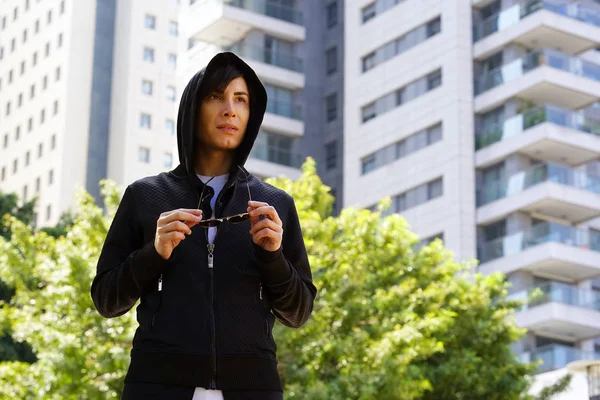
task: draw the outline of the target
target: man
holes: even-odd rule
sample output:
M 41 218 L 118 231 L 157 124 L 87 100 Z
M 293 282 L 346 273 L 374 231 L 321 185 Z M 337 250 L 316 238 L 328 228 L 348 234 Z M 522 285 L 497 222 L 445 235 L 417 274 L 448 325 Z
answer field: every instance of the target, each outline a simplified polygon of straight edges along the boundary
M 177 134 L 180 164 L 172 171 L 139 180 L 127 187 L 103 246 L 91 292 L 97 310 L 106 318 L 124 315 L 141 298 L 136 314 L 139 325 L 136 331 L 122 399 L 168 399 L 172 400 L 227 399 L 284 399 L 277 369 L 276 346 L 271 333 L 275 319 L 290 327 L 301 327 L 311 314 L 316 293 L 293 199 L 286 193 L 259 180 L 243 168 L 259 130 L 267 104 L 266 91 L 252 69 L 233 53 L 220 53 L 211 60 L 207 67 L 192 78 L 184 91 L 179 108 Z

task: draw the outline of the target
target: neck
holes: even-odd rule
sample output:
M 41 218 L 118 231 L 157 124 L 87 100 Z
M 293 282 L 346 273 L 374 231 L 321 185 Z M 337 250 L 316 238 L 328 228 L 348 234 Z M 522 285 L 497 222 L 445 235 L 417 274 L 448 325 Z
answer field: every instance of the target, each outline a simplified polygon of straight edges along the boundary
M 196 153 L 194 169 L 196 173 L 205 176 L 217 176 L 229 173 L 233 162 L 233 152 L 229 152 L 205 150 L 198 150 Z

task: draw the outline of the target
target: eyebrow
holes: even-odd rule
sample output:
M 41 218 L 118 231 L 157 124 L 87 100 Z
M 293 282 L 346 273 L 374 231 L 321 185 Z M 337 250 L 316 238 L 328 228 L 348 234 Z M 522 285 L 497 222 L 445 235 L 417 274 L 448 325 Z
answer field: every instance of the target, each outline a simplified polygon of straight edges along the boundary
M 244 95 L 249 97 L 249 94 L 243 91 L 238 91 L 233 94 L 236 96 Z M 212 92 L 215 93 L 222 95 L 223 93 L 224 95 L 224 91 L 222 91 L 216 90 Z

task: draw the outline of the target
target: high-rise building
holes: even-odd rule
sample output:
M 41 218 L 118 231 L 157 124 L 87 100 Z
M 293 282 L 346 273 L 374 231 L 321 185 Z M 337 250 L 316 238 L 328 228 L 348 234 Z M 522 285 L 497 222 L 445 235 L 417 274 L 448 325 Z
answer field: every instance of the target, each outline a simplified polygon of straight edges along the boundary
M 54 0 L 1 0 L 0 6 L 0 187 L 3 192 L 16 192 L 23 201 L 38 196 L 37 226 L 55 224 L 61 213 L 73 204 L 75 191 L 83 187 L 99 199 L 98 181 L 107 177 L 125 185 L 143 176 L 170 169 L 173 162 L 172 145 L 175 128 L 175 102 L 178 94 L 175 81 L 179 8 L 178 1 Z
M 562 0 L 366 0 L 346 3 L 345 19 L 344 126 L 344 205 L 373 207 L 386 195 L 392 198 L 391 212 L 401 213 L 424 243 L 440 236 L 461 261 L 477 257 L 481 262 L 477 270 L 485 275 L 500 270 L 512 282 L 511 297 L 526 299 L 526 307 L 516 315 L 517 323 L 529 332 L 513 349 L 526 360 L 542 359 L 537 386 L 556 378 L 570 361 L 600 357 L 600 211 L 600 120 L 598 116 L 600 88 L 600 3 L 593 0 L 568 1 Z M 577 377 L 565 399 L 584 398 L 587 386 L 582 375 Z

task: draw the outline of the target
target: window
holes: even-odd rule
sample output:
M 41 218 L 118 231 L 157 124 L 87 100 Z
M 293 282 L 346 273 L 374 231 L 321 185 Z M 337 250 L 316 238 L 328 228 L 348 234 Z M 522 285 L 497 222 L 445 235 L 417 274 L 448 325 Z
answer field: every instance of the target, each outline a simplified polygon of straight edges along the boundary
M 330 75 L 336 72 L 337 70 L 337 47 L 335 46 L 326 51 L 326 70 L 328 75 Z
M 170 21 L 169 24 L 169 34 L 172 36 L 178 36 L 178 23 L 174 21 Z
M 32 58 L 32 64 L 34 67 L 37 63 L 37 52 L 34 52 Z
M 441 70 L 437 70 L 427 76 L 427 89 L 430 90 L 436 88 L 441 85 L 442 81 L 442 77 Z
M 25 166 L 29 166 L 30 162 L 30 160 L 31 156 L 30 151 L 27 151 L 25 155 Z
M 66 1 L 62 0 L 60 4 L 60 13 L 61 15 L 64 14 L 65 10 L 65 2 Z
M 28 120 L 28 132 L 31 132 L 33 129 L 33 119 L 31 116 Z
M 58 100 L 55 100 L 53 104 L 53 115 L 59 114 L 58 113 L 59 109 L 59 105 Z
M 153 63 L 154 61 L 154 49 L 148 47 L 144 47 L 143 56 L 143 60 L 147 62 Z
M 3 58 L 4 52 L 4 47 L 0 46 L 0 60 L 4 59 Z
M 48 173 L 48 185 L 52 185 L 54 180 L 54 174 L 53 170 L 50 170 Z
M 60 80 L 61 76 L 61 71 L 60 66 L 56 68 L 55 73 L 55 80 L 58 81 Z
M 8 116 L 10 115 L 11 111 L 11 102 L 9 102 L 11 101 L 7 102 L 6 106 L 6 110 L 5 115 Z
M 58 36 L 58 43 L 57 47 L 62 47 L 63 41 L 63 35 L 61 32 Z
M 175 87 L 171 86 L 168 86 L 166 89 L 166 94 L 167 100 L 171 102 L 175 102 L 176 98 L 176 91 Z
M 428 200 L 431 200 L 442 196 L 443 194 L 443 182 L 441 178 L 427 184 L 428 194 Z
M 16 174 L 18 170 L 18 159 L 15 158 L 13 161 L 13 174 Z
M 17 19 L 18 17 L 18 9 L 16 6 L 13 11 L 13 21 Z
M 46 76 L 44 76 L 42 84 L 43 90 L 46 90 L 47 89 L 48 77 Z
M 149 80 L 142 80 L 142 93 L 145 95 L 152 95 L 153 93 L 153 82 Z
M 29 0 L 25 0 L 25 10 L 29 10 L 30 2 Z
M 174 120 L 170 119 L 166 119 L 165 122 L 165 126 L 167 133 L 172 134 L 176 133 L 175 132 L 175 125 Z
M 56 134 L 54 134 L 51 138 L 51 150 L 54 150 L 56 147 Z
M 5 29 L 6 25 L 6 16 L 4 16 L 1 21 L 1 25 L 0 29 L 3 30 Z
M 376 8 L 375 1 L 362 9 L 362 22 L 365 23 L 376 16 Z
M 20 73 L 22 76 L 25 72 L 25 61 L 22 61 L 20 65 Z
M 337 25 L 338 12 L 337 1 L 334 1 L 326 6 L 326 10 L 327 28 L 331 28 Z
M 41 186 L 41 178 L 39 177 L 37 177 L 35 183 L 35 192 L 38 193 L 39 193 Z
M 374 102 L 367 105 L 362 108 L 362 121 L 363 123 L 369 121 L 369 120 L 374 118 L 377 116 L 376 111 L 376 103 Z
M 46 219 L 47 221 L 51 219 L 52 211 L 51 205 L 49 205 L 51 204 L 47 205 L 46 210 Z
M 11 52 L 14 52 L 16 48 L 16 40 L 13 38 L 11 41 Z
M 9 72 L 9 75 L 8 80 L 9 84 L 12 83 L 13 79 L 13 72 L 12 68 Z
M 7 132 L 4 136 L 3 144 L 3 148 L 7 148 L 8 146 L 9 139 L 9 135 Z
M 438 178 L 438 179 L 416 187 L 396 196 L 394 200 L 394 212 L 401 212 L 414 207 L 418 206 L 443 195 L 443 178 Z
M 22 193 L 22 200 L 25 202 L 27 200 L 28 196 L 28 186 L 26 185 L 24 185 Z
M 375 65 L 375 61 L 376 53 L 374 52 L 371 53 L 363 57 L 362 62 L 362 68 L 363 72 L 365 72 L 372 68 L 374 68 L 376 64 Z
M 48 42 L 47 44 L 46 42 L 45 49 L 45 57 L 48 57 L 50 54 L 50 42 Z
M 20 126 L 17 126 L 15 130 L 15 141 L 18 141 L 20 138 Z
M 6 172 L 6 167 L 3 166 L 1 170 L 0 177 L 0 181 L 4 181 L 5 180 Z
M 18 96 L 17 105 L 18 109 L 19 108 L 22 106 L 23 99 L 23 95 L 21 92 Z
M 40 113 L 40 124 L 41 124 L 45 122 L 45 109 L 42 109 Z
M 47 14 L 47 24 L 51 24 L 52 20 L 52 10 L 49 10 Z
M 35 84 L 32 84 L 30 87 L 30 99 L 33 99 L 35 96 Z
M 171 53 L 171 54 L 168 55 L 168 66 L 175 70 L 177 62 L 177 57 L 176 55 Z
M 155 16 L 148 14 L 146 14 L 145 19 L 145 28 L 153 30 L 155 30 L 156 26 L 156 20 Z
M 151 129 L 151 115 L 146 113 L 142 113 L 140 117 L 140 127 L 143 128 L 147 129 Z
M 173 158 L 171 153 L 164 153 L 163 164 L 164 168 L 166 169 L 170 169 L 172 166 L 172 160 Z
M 435 35 L 440 32 L 441 32 L 441 18 L 439 17 L 427 23 L 426 28 L 426 32 L 427 38 L 429 38 Z
M 362 167 L 361 172 L 363 175 L 368 173 L 376 168 L 376 154 L 372 154 L 362 159 Z
M 326 151 L 326 169 L 329 170 L 336 168 L 337 162 L 337 141 L 334 141 L 327 144 L 325 149 Z
M 37 21 L 36 19 L 35 26 L 35 32 L 36 34 L 39 33 L 39 29 L 40 25 L 39 18 Z
M 141 162 L 145 163 L 149 163 L 150 161 L 150 149 L 145 147 L 140 147 L 138 151 L 138 160 Z
M 23 31 L 23 35 L 22 42 L 25 43 L 26 43 L 28 34 L 27 30 L 26 29 Z
M 329 94 L 326 98 L 326 116 L 327 122 L 331 122 L 335 120 L 337 117 L 337 93 Z
M 39 143 L 38 146 L 38 150 L 37 157 L 40 158 L 43 156 L 43 143 Z

